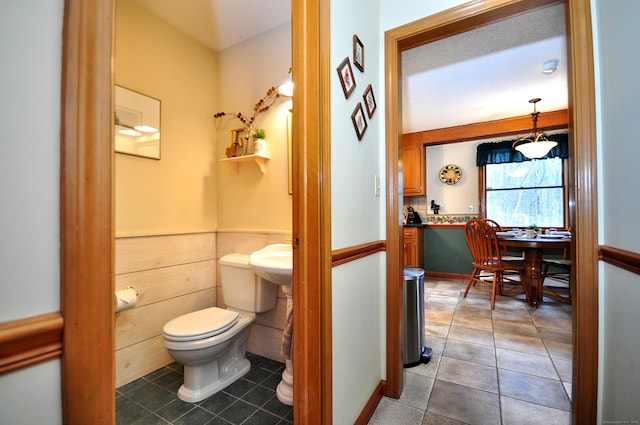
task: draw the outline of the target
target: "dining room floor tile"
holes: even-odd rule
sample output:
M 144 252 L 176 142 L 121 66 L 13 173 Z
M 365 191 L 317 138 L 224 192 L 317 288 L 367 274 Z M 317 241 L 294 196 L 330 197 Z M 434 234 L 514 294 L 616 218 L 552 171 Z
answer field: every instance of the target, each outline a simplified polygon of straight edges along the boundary
M 437 278 L 425 276 L 425 333 L 426 345 L 432 348 L 434 353 L 429 363 L 404 369 L 405 390 L 399 399 L 382 398 L 368 424 L 437 425 L 505 425 L 509 424 L 536 425 L 542 424 L 569 425 L 571 421 L 572 355 L 571 306 L 546 299 L 535 309 L 527 305 L 522 297 L 497 296 L 495 309 L 491 311 L 489 287 L 472 287 L 467 297 L 463 297 L 466 283 L 463 279 Z M 456 292 L 458 301 L 451 304 Z

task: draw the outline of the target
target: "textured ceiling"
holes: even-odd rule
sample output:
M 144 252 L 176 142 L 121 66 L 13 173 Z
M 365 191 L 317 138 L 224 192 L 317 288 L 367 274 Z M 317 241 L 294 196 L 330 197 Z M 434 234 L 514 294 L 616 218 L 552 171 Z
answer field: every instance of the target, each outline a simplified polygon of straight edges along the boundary
M 403 133 L 405 133 L 498 119 L 528 114 L 533 111 L 529 99 L 537 97 L 542 98 L 537 107 L 540 112 L 567 109 L 567 56 L 565 36 L 564 5 L 558 5 L 532 12 L 431 43 L 403 52 L 402 59 Z M 558 70 L 550 75 L 541 73 L 543 63 L 550 59 L 559 59 Z
M 567 108 L 567 54 L 565 42 L 564 5 L 548 7 L 409 50 L 402 53 L 402 92 L 403 132 L 407 133 L 529 114 L 533 109 L 528 100 L 535 97 L 543 98 L 536 108 L 542 112 Z M 264 32 L 291 19 L 291 0 L 133 0 L 193 38 L 217 51 Z M 557 72 L 548 75 L 541 72 L 542 64 L 548 59 L 560 59 Z M 373 87 L 380 94 L 384 87 Z

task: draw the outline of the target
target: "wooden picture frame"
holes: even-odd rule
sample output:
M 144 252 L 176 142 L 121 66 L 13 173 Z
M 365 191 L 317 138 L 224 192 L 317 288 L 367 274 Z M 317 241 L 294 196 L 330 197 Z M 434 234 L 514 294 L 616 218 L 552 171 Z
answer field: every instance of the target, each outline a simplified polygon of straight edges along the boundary
M 364 46 L 362 42 L 358 37 L 358 36 L 354 34 L 353 39 L 353 60 L 354 66 L 364 73 Z
M 246 147 L 244 142 L 246 139 L 246 128 L 239 128 L 231 130 L 231 144 L 230 149 L 227 153 L 227 157 L 232 157 L 243 156 L 246 152 L 247 147 Z M 229 156 L 230 152 L 233 155 Z
M 363 99 L 364 103 L 367 113 L 368 117 L 371 118 L 373 114 L 377 107 L 377 106 L 372 86 L 373 85 L 369 84 L 366 89 L 363 95 Z
M 364 134 L 368 126 L 362 105 L 359 101 L 351 116 L 352 122 L 354 126 L 355 131 L 359 141 L 362 140 Z
M 356 82 L 352 70 L 350 61 L 347 56 L 340 64 L 337 69 L 337 70 L 344 94 L 347 100 L 353 92 L 356 86 Z

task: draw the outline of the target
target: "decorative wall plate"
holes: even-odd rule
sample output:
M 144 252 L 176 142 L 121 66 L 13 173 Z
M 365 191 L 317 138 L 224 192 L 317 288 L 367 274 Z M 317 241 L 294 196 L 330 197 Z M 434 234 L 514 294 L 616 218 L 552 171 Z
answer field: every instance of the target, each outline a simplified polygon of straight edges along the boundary
M 439 175 L 440 179 L 443 183 L 451 185 L 455 184 L 460 181 L 462 175 L 462 171 L 460 167 L 454 164 L 444 165 L 440 171 Z

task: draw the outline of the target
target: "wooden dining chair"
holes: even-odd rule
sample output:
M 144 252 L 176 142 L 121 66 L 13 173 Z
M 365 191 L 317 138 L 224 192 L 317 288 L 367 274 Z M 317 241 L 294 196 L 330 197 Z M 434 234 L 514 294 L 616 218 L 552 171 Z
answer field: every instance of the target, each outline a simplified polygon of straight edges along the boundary
M 553 299 L 560 302 L 571 304 L 572 300 L 571 273 L 571 261 L 568 257 L 568 250 L 566 247 L 563 251 L 563 259 L 543 258 L 541 272 L 543 285 L 543 293 Z M 547 278 L 567 284 L 568 292 L 566 296 L 560 293 L 552 286 L 545 284 Z M 553 267 L 553 272 L 548 270 Z M 548 291 L 544 291 L 545 286 Z
M 508 251 L 506 246 L 504 246 L 503 249 L 502 261 L 513 262 L 519 262 L 524 260 L 522 256 L 511 256 L 507 255 L 507 251 Z M 500 231 L 500 232 L 504 231 L 501 225 L 497 221 L 487 218 L 482 219 L 492 227 L 496 232 Z
M 470 276 L 465 290 L 464 297 L 468 294 L 470 287 L 476 283 L 491 286 L 491 309 L 495 308 L 496 292 L 501 294 L 504 284 L 521 285 L 528 300 L 530 300 L 529 290 L 524 283 L 524 262 L 505 262 L 502 258 L 502 254 L 494 227 L 481 218 L 467 221 L 464 231 L 465 237 L 473 257 L 473 270 Z

